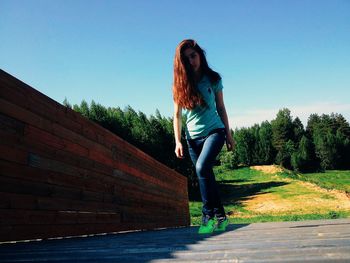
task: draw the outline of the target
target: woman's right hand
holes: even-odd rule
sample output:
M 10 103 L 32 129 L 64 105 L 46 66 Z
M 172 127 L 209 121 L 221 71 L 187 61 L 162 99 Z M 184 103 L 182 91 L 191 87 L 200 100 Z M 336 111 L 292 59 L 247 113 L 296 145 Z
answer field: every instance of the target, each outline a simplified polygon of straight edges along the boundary
M 184 159 L 182 158 L 184 158 L 183 153 L 183 148 L 182 143 L 176 143 L 175 152 L 175 153 L 177 157 L 178 158 Z

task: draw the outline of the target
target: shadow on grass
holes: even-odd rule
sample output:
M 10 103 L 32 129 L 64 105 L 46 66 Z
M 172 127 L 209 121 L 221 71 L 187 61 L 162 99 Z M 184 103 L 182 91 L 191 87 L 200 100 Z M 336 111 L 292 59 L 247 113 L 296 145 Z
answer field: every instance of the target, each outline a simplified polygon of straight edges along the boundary
M 220 193 L 222 197 L 222 201 L 224 205 L 228 204 L 239 205 L 243 201 L 249 200 L 254 196 L 271 192 L 270 189 L 278 187 L 283 186 L 290 183 L 284 182 L 276 182 L 272 181 L 270 182 L 256 183 L 240 185 L 237 185 L 225 183 L 221 183 L 218 185 Z
M 227 180 L 225 181 L 219 181 L 218 184 L 219 191 L 222 201 L 223 205 L 241 205 L 242 202 L 250 199 L 254 196 L 270 192 L 269 189 L 282 186 L 290 183 L 286 182 L 276 182 L 274 181 L 258 183 L 237 184 L 244 182 L 249 182 L 249 180 Z M 189 193 L 189 197 L 190 201 L 194 201 L 201 202 L 201 198 L 199 189 L 198 187 L 190 190 Z
M 237 180 L 222 180 L 217 183 L 222 184 L 232 184 L 246 182 L 251 181 L 249 180 L 235 179 Z

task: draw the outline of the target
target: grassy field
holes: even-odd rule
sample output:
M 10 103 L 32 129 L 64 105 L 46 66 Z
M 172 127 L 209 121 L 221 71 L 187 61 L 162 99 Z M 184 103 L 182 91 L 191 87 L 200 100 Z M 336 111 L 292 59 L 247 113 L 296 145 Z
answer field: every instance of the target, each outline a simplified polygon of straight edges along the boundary
M 350 200 L 345 191 L 349 190 L 349 172 L 330 171 L 323 174 L 307 174 L 307 181 L 303 175 L 292 175 L 272 166 L 265 166 L 267 167 L 243 168 L 235 170 L 228 170 L 221 167 L 215 167 L 215 172 L 224 206 L 231 223 L 243 223 L 298 220 L 336 218 L 346 217 L 350 217 Z M 193 195 L 192 194 L 190 204 L 191 222 L 194 226 L 200 223 L 201 213 L 201 202 L 199 192 Z M 335 189 L 337 190 L 327 190 L 323 188 Z
M 346 170 L 347 171 L 334 170 L 330 170 L 323 173 L 318 173 L 298 174 L 290 172 L 281 172 L 282 177 L 283 175 L 296 179 L 312 183 L 317 185 L 323 188 L 332 190 L 334 189 L 346 192 L 350 194 L 350 171 Z

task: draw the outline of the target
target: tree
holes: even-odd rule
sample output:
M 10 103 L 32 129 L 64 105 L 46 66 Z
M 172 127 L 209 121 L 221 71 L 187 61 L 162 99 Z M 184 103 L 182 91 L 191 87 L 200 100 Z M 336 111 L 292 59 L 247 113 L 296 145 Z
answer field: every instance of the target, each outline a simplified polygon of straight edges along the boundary
M 321 122 L 320 116 L 317 114 L 311 114 L 308 119 L 306 130 L 306 133 L 309 138 L 312 138 L 314 131 L 315 130 L 317 125 Z
M 281 165 L 287 168 L 291 168 L 291 156 L 295 149 L 294 136 L 294 127 L 290 113 L 290 109 L 284 108 L 277 113 L 276 119 L 271 121 L 272 135 L 272 143 L 274 147 L 277 151 L 276 159 L 276 163 Z
M 241 128 L 240 130 L 236 129 L 235 133 L 234 134 L 234 138 L 236 142 L 236 146 L 235 150 L 239 156 L 239 160 L 240 164 L 247 166 L 251 165 L 253 160 L 252 156 L 252 152 L 254 147 L 254 139 L 248 128 Z
M 334 114 L 330 115 L 333 117 L 335 123 L 336 129 L 336 136 L 337 146 L 339 157 L 338 164 L 338 168 L 343 169 L 350 169 L 350 127 L 349 122 L 347 122 L 345 118 L 340 114 Z
M 89 115 L 89 119 L 94 121 L 98 123 L 102 126 L 105 127 L 109 127 L 107 126 L 108 122 L 108 118 L 107 109 L 103 106 L 101 104 L 95 103 L 93 100 L 90 105 Z
M 321 167 L 324 169 L 333 169 L 336 167 L 338 157 L 337 154 L 337 142 L 336 138 L 334 134 L 332 134 L 330 130 L 326 130 L 318 129 L 314 132 L 313 140 L 314 139 L 316 153 L 317 157 L 319 157 L 321 161 Z
M 76 103 L 73 107 L 73 111 L 74 110 L 82 114 L 84 117 L 89 118 L 89 107 L 86 101 L 84 100 L 83 99 L 80 105 L 81 106 L 76 105 Z
M 260 153 L 261 153 L 259 140 L 260 140 L 259 136 L 260 126 L 257 124 L 256 124 L 249 128 L 248 128 L 251 138 L 252 139 L 251 144 L 253 148 L 251 152 L 252 152 L 252 160 L 251 165 L 256 165 L 261 164 L 262 160 L 261 159 Z
M 277 164 L 278 164 L 288 169 L 292 169 L 291 160 L 292 155 L 295 151 L 295 146 L 293 141 L 292 140 L 288 140 L 277 153 L 276 160 Z
M 270 164 L 275 160 L 276 152 L 276 151 L 272 144 L 272 128 L 271 124 L 267 121 L 263 121 L 265 122 L 262 122 L 259 130 L 259 137 L 258 141 L 259 145 L 259 154 L 260 164 Z
M 284 146 L 288 140 L 290 140 L 294 141 L 293 138 L 294 133 L 292 119 L 290 114 L 290 110 L 286 108 L 284 108 L 277 113 L 276 119 L 275 119 L 271 121 L 272 133 L 272 143 L 275 148 L 277 151 L 281 151 Z
M 316 156 L 320 159 L 322 168 L 325 169 L 345 169 L 350 167 L 350 148 L 349 144 L 350 140 L 350 129 L 349 124 L 341 114 L 332 114 L 330 115 L 323 114 L 322 116 L 314 115 L 310 116 L 307 127 L 307 130 L 311 137 L 314 143 L 315 147 Z
M 317 158 L 316 159 L 314 146 L 312 142 L 309 138 L 304 135 L 303 135 L 299 143 L 298 149 L 293 154 L 292 152 L 291 160 L 291 164 L 294 170 L 301 172 L 312 172 L 320 169 L 320 164 L 318 159 Z
M 68 101 L 66 97 L 65 98 L 63 102 L 63 105 L 71 109 L 72 109 L 72 106 Z
M 296 146 L 298 146 L 298 145 L 301 140 L 301 139 L 305 133 L 303 124 L 302 124 L 301 120 L 297 117 L 293 120 L 292 126 L 293 124 L 293 140 Z
M 346 119 L 340 114 L 323 115 L 311 114 L 308 120 L 306 132 L 298 116 L 293 121 L 289 109 L 283 109 L 278 112 L 276 117 L 271 123 L 266 121 L 248 128 L 236 129 L 234 135 L 236 146 L 234 152 L 227 152 L 224 147 L 219 157 L 222 164 L 233 169 L 239 165 L 270 164 L 274 162 L 290 169 L 294 169 L 301 172 L 309 172 L 324 169 L 350 169 L 350 126 Z M 185 153 L 185 160 L 178 160 L 173 152 L 175 147 L 173 129 L 173 119 L 163 117 L 158 110 L 148 118 L 142 111 L 136 112 L 130 105 L 123 110 L 118 107 L 114 108 L 107 108 L 93 101 L 89 104 L 83 100 L 80 105 L 74 105 L 73 110 L 94 121 L 150 155 L 154 158 L 188 177 L 190 186 L 195 185 L 197 180 L 191 160 L 188 155 L 188 151 L 184 131 L 181 137 Z M 64 104 L 69 107 L 69 102 L 65 99 Z M 186 120 L 182 118 L 183 128 Z
M 120 137 L 125 140 L 127 139 L 128 128 L 126 126 L 124 113 L 119 107 L 115 108 L 113 108 L 109 107 L 107 111 L 109 121 L 108 125 L 108 129 Z
M 228 151 L 224 150 L 222 154 L 221 154 L 219 158 L 220 158 L 221 165 L 225 166 L 225 167 L 230 169 L 234 169 L 238 168 L 239 162 L 239 158 L 237 152 L 238 151 Z

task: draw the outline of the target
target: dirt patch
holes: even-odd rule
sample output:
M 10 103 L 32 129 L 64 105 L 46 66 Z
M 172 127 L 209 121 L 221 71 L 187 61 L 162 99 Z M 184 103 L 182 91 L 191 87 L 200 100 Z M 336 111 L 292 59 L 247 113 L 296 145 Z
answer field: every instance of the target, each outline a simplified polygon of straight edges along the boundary
M 263 165 L 259 166 L 252 166 L 249 168 L 256 170 L 261 171 L 268 174 L 275 174 L 283 171 L 283 169 L 276 165 Z
M 293 210 L 295 206 L 291 200 L 284 200 L 280 198 L 274 194 L 268 193 L 260 195 L 254 196 L 253 197 L 253 198 L 244 202 L 244 205 L 246 209 L 254 213 L 263 214 L 268 213 L 272 213 L 274 214 L 279 213 L 283 213 L 288 212 Z
M 310 183 L 293 180 L 290 184 L 283 186 L 279 193 L 272 192 L 264 193 L 252 196 L 250 199 L 243 202 L 244 208 L 255 214 L 274 214 L 274 215 L 290 213 L 303 214 L 316 213 L 330 211 L 350 210 L 350 200 L 345 193 L 334 190 L 327 190 L 314 185 Z
M 304 186 L 315 190 L 321 192 L 325 194 L 328 194 L 337 198 L 341 200 L 347 200 L 350 206 L 350 196 L 345 192 L 337 190 L 330 190 L 323 188 L 320 187 L 312 183 L 306 182 L 300 182 L 300 184 L 304 185 Z

